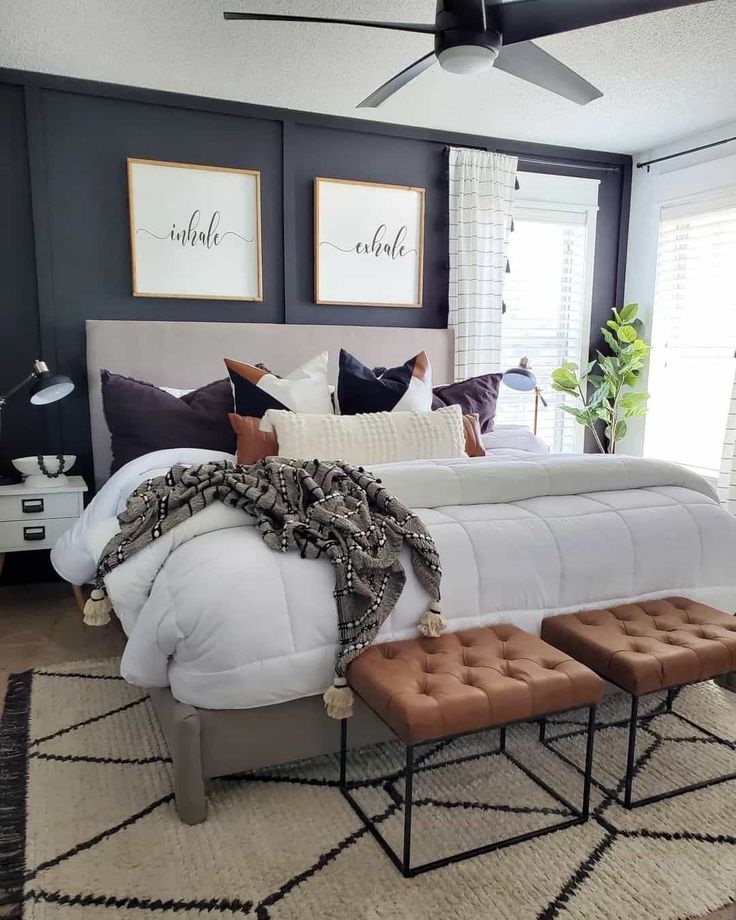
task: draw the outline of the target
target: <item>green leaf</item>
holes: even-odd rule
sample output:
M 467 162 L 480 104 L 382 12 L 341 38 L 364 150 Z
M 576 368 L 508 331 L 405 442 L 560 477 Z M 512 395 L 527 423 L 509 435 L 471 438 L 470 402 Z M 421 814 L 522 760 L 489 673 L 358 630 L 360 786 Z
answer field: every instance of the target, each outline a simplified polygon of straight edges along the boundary
M 619 312 L 619 321 L 624 324 L 630 324 L 637 318 L 638 310 L 638 304 L 635 303 L 631 303 L 624 306 Z
M 615 435 L 615 440 L 617 441 L 624 437 L 627 433 L 628 429 L 625 420 L 618 420 L 616 424 Z
M 576 418 L 579 423 L 586 426 L 592 424 L 593 418 L 587 409 L 580 409 L 575 407 L 563 405 L 561 407 L 562 411 L 566 412 Z
M 618 351 L 618 343 L 610 331 L 604 328 L 601 328 L 601 332 L 604 339 L 608 345 L 614 352 Z
M 621 325 L 617 332 L 618 338 L 622 343 L 631 344 L 637 340 L 637 335 L 635 329 L 630 325 Z
M 565 362 L 562 366 L 554 370 L 551 375 L 551 380 L 553 389 L 564 392 L 573 393 L 577 393 L 579 382 L 577 374 L 577 365 L 571 362 Z
M 650 350 L 650 346 L 640 338 L 636 338 L 631 344 L 632 351 L 636 353 L 642 357 L 646 356 Z
M 624 409 L 631 409 L 645 405 L 649 397 L 649 394 L 645 392 L 629 392 L 622 395 L 619 401 L 619 406 Z
M 581 379 L 587 378 L 596 363 L 595 361 L 590 361 L 585 364 L 581 370 L 580 375 Z
M 604 384 L 594 390 L 588 401 L 588 407 L 594 409 L 604 404 L 610 404 L 610 388 L 608 384 Z
M 604 377 L 613 378 L 617 378 L 617 366 L 611 356 L 599 355 L 599 360 L 598 362 L 603 373 Z

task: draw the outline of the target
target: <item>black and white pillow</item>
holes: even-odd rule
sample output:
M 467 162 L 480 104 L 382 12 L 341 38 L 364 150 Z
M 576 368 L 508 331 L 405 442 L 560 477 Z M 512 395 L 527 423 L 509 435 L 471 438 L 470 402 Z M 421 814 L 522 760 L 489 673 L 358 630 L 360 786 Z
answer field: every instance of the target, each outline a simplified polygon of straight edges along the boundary
M 333 413 L 331 397 L 327 376 L 328 352 L 323 352 L 286 376 L 280 378 L 262 365 L 252 365 L 230 359 L 225 360 L 233 391 L 235 413 L 242 416 L 261 418 L 270 409 L 289 409 L 296 412 L 315 414 Z
M 398 367 L 386 369 L 371 369 L 342 348 L 340 352 L 337 388 L 337 403 L 340 414 L 349 415 L 364 413 L 394 411 L 412 411 L 431 412 L 433 399 L 431 365 L 425 352 L 421 352 Z

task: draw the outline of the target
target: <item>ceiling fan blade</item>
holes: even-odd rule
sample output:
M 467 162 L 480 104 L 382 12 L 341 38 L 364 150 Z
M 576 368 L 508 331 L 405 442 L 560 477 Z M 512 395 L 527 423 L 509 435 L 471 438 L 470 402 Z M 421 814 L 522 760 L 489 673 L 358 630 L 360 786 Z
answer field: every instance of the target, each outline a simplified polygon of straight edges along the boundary
M 484 0 L 488 26 L 502 32 L 504 46 L 541 37 L 636 16 L 707 2 L 712 0 Z
M 390 79 L 362 101 L 357 107 L 377 107 L 396 92 L 430 67 L 436 62 L 436 52 L 432 51 L 416 61 Z
M 351 19 L 324 18 L 318 17 L 280 15 L 240 12 L 224 12 L 223 17 L 227 20 L 274 21 L 282 22 L 340 24 L 430 34 L 435 34 L 436 28 L 434 24 L 409 23 L 355 20 Z
M 526 41 L 507 46 L 503 46 L 494 65 L 494 69 L 498 69 L 555 93 L 581 105 L 602 97 L 603 93 L 582 77 L 532 42 Z

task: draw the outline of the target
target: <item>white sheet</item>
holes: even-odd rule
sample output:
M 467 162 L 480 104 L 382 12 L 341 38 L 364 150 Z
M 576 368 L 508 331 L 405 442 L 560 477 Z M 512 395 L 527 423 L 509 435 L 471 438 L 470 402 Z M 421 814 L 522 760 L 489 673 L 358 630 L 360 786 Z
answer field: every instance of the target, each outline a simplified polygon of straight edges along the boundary
M 539 454 L 545 454 L 549 452 L 549 448 L 543 440 L 526 427 L 519 425 L 495 425 L 491 431 L 481 435 L 481 442 L 486 450 L 511 449 L 526 451 Z
M 732 612 L 736 604 L 736 520 L 721 509 L 710 486 L 702 478 L 674 465 L 638 459 L 496 451 L 484 459 L 410 462 L 374 468 L 388 488 L 418 510 L 437 543 L 443 567 L 443 605 L 452 630 L 506 621 L 536 631 L 543 617 L 553 613 L 672 594 L 691 596 Z M 176 698 L 206 708 L 243 708 L 271 704 L 319 692 L 328 684 L 334 662 L 336 619 L 333 596 L 334 575 L 329 562 L 270 551 L 241 513 L 215 504 L 146 548 L 108 576 L 106 586 L 129 638 L 121 671 L 128 680 L 146 687 L 170 684 Z M 183 451 L 149 455 L 123 469 L 104 487 L 77 524 L 54 548 L 53 561 L 62 576 L 92 576 L 96 557 L 115 528 L 114 515 L 126 493 L 144 479 L 177 462 L 201 462 L 203 452 Z M 407 584 L 397 606 L 381 630 L 380 639 L 411 637 L 428 600 L 405 559 Z

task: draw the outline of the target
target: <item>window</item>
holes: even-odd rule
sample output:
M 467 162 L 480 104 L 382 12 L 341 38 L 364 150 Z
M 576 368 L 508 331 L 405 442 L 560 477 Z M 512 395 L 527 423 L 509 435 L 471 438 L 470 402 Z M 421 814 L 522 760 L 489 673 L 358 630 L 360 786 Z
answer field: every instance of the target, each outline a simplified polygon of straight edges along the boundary
M 502 370 L 517 365 L 522 356 L 528 359 L 548 407 L 540 406 L 536 431 L 553 451 L 582 451 L 584 431 L 574 418 L 560 409 L 568 398 L 552 390 L 550 384 L 550 373 L 566 360 L 579 365 L 587 360 L 589 335 L 592 277 L 598 180 L 526 174 L 519 177 L 520 189 L 514 204 L 514 228 L 509 247 L 510 272 L 504 286 L 504 297 L 507 307 L 502 323 L 501 350 Z M 517 393 L 502 385 L 498 404 L 497 423 L 533 426 L 534 393 Z
M 733 381 L 736 343 L 736 197 L 703 201 L 663 209 L 660 224 L 656 283 L 653 310 L 652 343 L 648 388 L 651 395 L 645 430 L 644 455 L 679 462 L 713 480 L 717 479 Z

